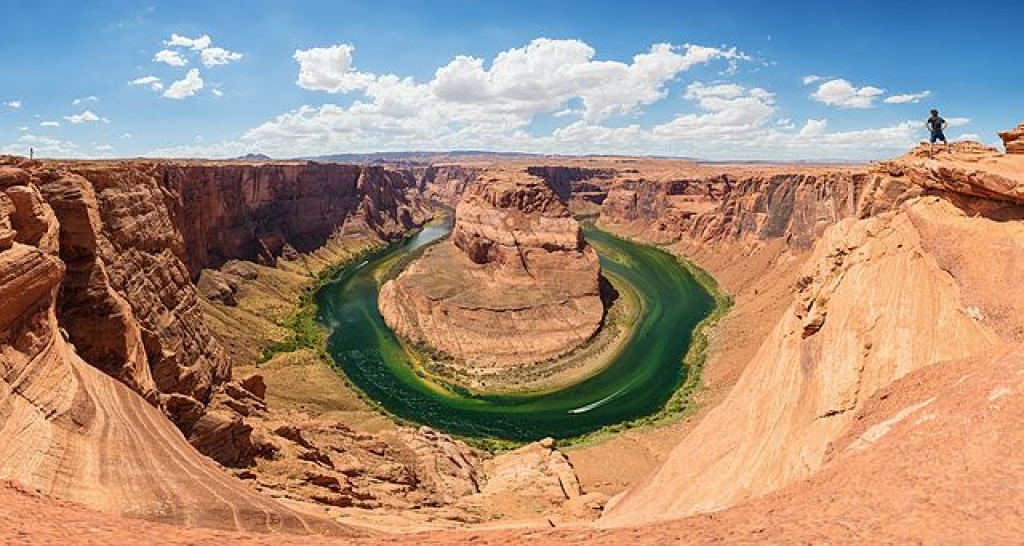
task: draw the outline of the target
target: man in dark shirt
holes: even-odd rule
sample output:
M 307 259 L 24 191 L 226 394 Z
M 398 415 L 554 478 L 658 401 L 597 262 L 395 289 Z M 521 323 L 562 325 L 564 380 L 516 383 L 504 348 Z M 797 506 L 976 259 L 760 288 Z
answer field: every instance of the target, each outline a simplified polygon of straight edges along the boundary
M 939 116 L 937 109 L 931 109 L 930 116 L 926 122 L 926 125 L 930 132 L 930 142 L 929 155 L 932 156 L 934 152 L 934 145 L 937 140 L 941 140 L 947 152 L 949 151 L 949 146 L 946 138 L 943 132 L 948 124 L 943 118 Z

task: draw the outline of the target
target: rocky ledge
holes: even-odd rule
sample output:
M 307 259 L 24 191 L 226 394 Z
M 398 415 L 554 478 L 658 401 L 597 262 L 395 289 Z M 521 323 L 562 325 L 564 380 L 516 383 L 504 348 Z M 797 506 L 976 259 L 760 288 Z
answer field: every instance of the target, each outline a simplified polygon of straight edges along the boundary
M 455 370 L 473 375 L 492 374 L 496 371 L 555 358 L 587 342 L 601 327 L 604 311 L 599 285 L 600 269 L 597 253 L 586 243 L 580 227 L 563 202 L 545 182 L 521 172 L 490 172 L 471 188 L 457 206 L 455 224 L 449 240 L 429 248 L 400 275 L 382 287 L 379 302 L 380 311 L 388 325 L 402 337 L 455 358 Z

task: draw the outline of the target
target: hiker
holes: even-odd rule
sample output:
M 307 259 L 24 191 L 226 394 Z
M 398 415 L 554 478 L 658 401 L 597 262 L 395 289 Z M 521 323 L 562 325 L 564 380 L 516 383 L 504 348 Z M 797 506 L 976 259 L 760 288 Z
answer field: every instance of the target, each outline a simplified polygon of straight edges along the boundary
M 937 140 L 941 140 L 947 152 L 949 151 L 949 146 L 946 138 L 943 132 L 948 124 L 943 118 L 939 116 L 937 109 L 931 109 L 930 116 L 926 122 L 926 126 L 930 132 L 930 140 L 929 157 L 933 156 L 934 152 L 934 145 Z

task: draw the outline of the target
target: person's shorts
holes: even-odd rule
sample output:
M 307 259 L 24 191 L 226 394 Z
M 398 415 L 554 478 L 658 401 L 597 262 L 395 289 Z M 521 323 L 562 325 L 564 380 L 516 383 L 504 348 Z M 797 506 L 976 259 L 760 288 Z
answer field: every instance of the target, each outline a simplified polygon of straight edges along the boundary
M 947 140 L 943 133 L 940 129 L 939 131 L 931 131 L 930 142 L 934 143 L 939 140 L 943 142 L 947 142 Z

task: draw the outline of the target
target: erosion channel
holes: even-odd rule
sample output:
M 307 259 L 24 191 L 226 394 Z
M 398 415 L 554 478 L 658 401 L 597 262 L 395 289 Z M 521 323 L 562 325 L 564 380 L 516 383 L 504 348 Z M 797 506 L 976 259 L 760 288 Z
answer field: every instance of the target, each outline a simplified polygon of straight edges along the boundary
M 355 386 L 396 416 L 462 436 L 527 441 L 544 437 L 567 438 L 583 435 L 606 426 L 646 416 L 660 410 L 687 378 L 683 359 L 697 325 L 712 312 L 715 300 L 673 256 L 656 248 L 627 241 L 593 228 L 584 230 L 587 240 L 598 252 L 604 274 L 631 286 L 639 300 L 640 311 L 630 339 L 603 371 L 575 385 L 552 392 L 508 395 L 483 395 L 441 385 L 418 374 L 413 363 L 421 358 L 389 329 L 378 312 L 377 298 L 382 283 L 422 248 L 449 235 L 451 225 L 434 225 L 341 271 L 315 295 L 320 319 L 329 330 L 328 351 Z

